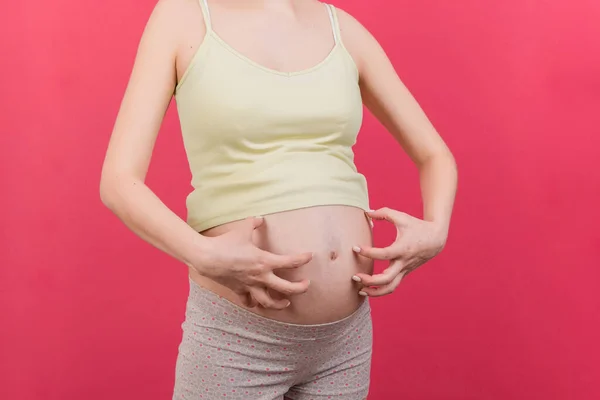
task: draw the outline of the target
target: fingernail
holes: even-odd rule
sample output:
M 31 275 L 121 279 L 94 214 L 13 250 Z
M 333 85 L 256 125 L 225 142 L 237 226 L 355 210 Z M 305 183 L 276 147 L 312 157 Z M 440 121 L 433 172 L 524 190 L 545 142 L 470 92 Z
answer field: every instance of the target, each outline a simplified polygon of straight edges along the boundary
M 370 208 L 369 212 L 375 212 L 375 210 L 371 209 Z
M 265 218 L 263 216 L 259 215 L 258 216 L 254 216 L 254 218 L 260 219 Z
M 363 291 L 359 291 L 359 295 L 362 296 L 368 296 L 368 295 L 367 293 Z
M 356 281 L 357 282 L 361 282 L 361 278 L 355 275 L 356 276 L 352 276 L 352 280 Z
M 354 252 L 360 253 L 361 249 L 361 248 L 357 246 L 353 246 L 353 248 L 352 248 Z
M 291 304 L 292 303 L 288 301 L 286 305 L 285 306 L 286 308 L 290 306 Z

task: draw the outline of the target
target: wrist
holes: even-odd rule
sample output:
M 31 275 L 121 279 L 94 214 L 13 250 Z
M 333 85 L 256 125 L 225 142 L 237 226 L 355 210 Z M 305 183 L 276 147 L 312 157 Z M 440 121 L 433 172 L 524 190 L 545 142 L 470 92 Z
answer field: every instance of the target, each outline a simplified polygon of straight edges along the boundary
M 438 242 L 440 246 L 440 247 L 442 250 L 445 246 L 447 241 L 448 235 L 448 230 L 444 230 L 443 232 L 439 232 L 438 235 Z
M 190 245 L 183 260 L 188 267 L 192 268 L 200 274 L 206 276 L 208 271 L 208 265 L 211 265 L 208 261 L 211 247 L 210 238 L 196 232 L 194 236 L 190 241 Z
M 430 221 L 433 227 L 433 234 L 436 240 L 442 248 L 445 246 L 447 240 L 449 229 L 449 223 L 445 222 L 435 221 Z

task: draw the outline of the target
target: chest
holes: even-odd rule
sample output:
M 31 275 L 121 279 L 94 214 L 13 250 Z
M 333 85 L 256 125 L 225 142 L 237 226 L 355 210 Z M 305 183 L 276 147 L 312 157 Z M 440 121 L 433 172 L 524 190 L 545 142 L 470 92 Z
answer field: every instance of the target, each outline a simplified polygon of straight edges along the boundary
M 335 41 L 331 27 L 322 14 L 317 15 L 324 18 L 279 18 L 263 13 L 256 15 L 252 13 L 230 11 L 226 14 L 220 15 L 213 15 L 211 34 L 217 37 L 234 51 L 250 59 L 266 68 L 281 72 L 291 72 L 303 70 L 312 67 L 327 57 L 335 46 Z
M 362 120 L 362 103 L 359 88 L 350 71 L 346 71 L 346 64 L 336 56 L 315 69 L 292 75 L 277 74 L 239 59 L 221 48 L 213 50 L 220 53 L 212 59 L 220 61 L 205 65 L 197 89 L 186 98 L 188 104 L 194 104 L 194 109 L 187 113 L 197 126 L 207 128 L 198 130 L 210 131 L 212 135 L 217 136 L 222 140 L 234 139 L 242 137 L 262 142 L 288 138 L 315 138 L 335 132 L 342 137 L 348 136 L 348 142 L 354 142 L 358 128 Z

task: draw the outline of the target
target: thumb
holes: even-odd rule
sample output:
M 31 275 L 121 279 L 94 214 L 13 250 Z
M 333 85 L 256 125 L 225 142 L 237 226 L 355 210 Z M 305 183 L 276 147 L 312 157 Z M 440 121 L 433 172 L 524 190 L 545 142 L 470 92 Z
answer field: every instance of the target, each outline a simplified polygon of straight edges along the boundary
M 249 225 L 253 231 L 261 226 L 264 222 L 264 217 L 260 216 L 256 216 L 258 217 L 250 217 L 246 219 L 249 220 L 250 224 Z
M 243 221 L 237 228 L 229 232 L 233 237 L 241 238 L 243 241 L 252 240 L 253 232 L 264 223 L 263 217 L 246 217 Z

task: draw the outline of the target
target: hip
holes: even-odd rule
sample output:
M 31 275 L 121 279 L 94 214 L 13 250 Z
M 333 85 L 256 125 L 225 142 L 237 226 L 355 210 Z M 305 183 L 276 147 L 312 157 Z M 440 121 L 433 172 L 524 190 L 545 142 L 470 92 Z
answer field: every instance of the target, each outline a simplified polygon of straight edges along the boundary
M 360 400 L 366 398 L 368 392 L 372 347 L 372 326 L 369 302 L 365 299 L 356 311 L 345 318 L 331 323 L 304 325 L 284 323 L 263 317 L 248 311 L 190 281 L 190 291 L 176 369 L 175 398 L 201 397 L 243 399 L 269 399 L 285 397 L 298 400 L 337 397 Z

